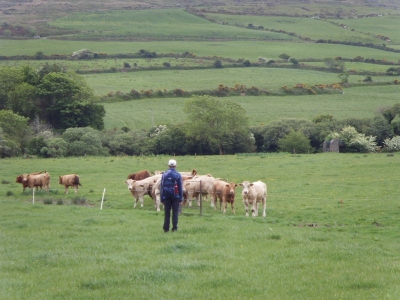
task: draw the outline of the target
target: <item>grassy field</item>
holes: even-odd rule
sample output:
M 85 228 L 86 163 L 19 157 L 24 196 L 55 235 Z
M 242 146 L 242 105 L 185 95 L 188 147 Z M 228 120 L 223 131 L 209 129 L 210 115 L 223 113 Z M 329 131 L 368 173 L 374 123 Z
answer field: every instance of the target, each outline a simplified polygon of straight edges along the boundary
M 320 114 L 332 114 L 336 119 L 355 118 L 372 118 L 379 108 L 392 106 L 398 102 L 399 86 L 383 86 L 357 87 L 345 89 L 343 94 L 304 96 L 258 96 L 234 97 L 228 98 L 237 102 L 246 110 L 251 126 L 266 125 L 272 121 L 282 118 L 302 118 L 310 120 Z M 144 99 L 114 103 L 103 103 L 106 110 L 105 125 L 107 129 L 126 127 L 134 129 L 148 129 L 152 126 L 160 124 L 172 124 L 186 121 L 186 116 L 183 112 L 185 98 L 157 98 L 153 99 Z
M 87 39 L 99 37 L 109 37 L 113 39 L 118 39 L 122 37 L 129 37 L 129 39 L 143 39 L 147 40 L 158 39 L 199 39 L 207 40 L 211 38 L 216 39 L 251 39 L 274 40 L 292 40 L 293 38 L 284 34 L 259 31 L 251 31 L 241 28 L 218 25 L 178 9 L 171 10 L 167 9 L 161 10 L 139 10 L 113 11 L 109 12 L 88 14 L 89 13 L 73 14 L 49 23 L 53 26 L 80 31 L 80 33 L 69 35 L 71 37 L 81 39 Z
M 288 17 L 275 17 L 271 16 L 266 18 L 265 16 L 237 15 L 209 14 L 208 17 L 221 22 L 225 22 L 233 26 L 246 26 L 251 23 L 255 26 L 262 26 L 266 29 L 273 30 L 282 30 L 288 33 L 293 33 L 304 38 L 309 38 L 313 40 L 324 39 L 329 39 L 337 41 L 355 42 L 372 43 L 378 43 L 378 39 L 366 34 L 352 31 L 341 27 L 321 19 Z
M 4 159 L 0 169 L 0 201 L 1 247 L 0 297 L 4 299 L 147 299 L 151 298 L 168 299 L 206 298 L 227 299 L 397 299 L 400 291 L 398 250 L 399 246 L 399 200 L 397 179 L 389 174 L 397 174 L 400 170 L 399 156 L 382 154 L 343 154 L 326 153 L 313 155 L 268 154 L 258 155 L 177 157 L 179 171 L 196 168 L 200 173 L 209 173 L 237 182 L 260 179 L 268 184 L 267 218 L 246 218 L 240 198 L 241 189 L 237 188 L 236 215 L 232 214 L 229 207 L 226 215 L 214 210 L 205 202 L 202 217 L 198 208 L 184 208 L 179 223 L 179 232 L 165 235 L 162 231 L 163 214 L 155 211 L 149 198 L 145 199 L 145 207 L 133 209 L 133 200 L 123 182 L 128 173 L 142 169 L 164 169 L 168 157 L 140 157 L 41 159 Z M 30 193 L 22 194 L 20 185 L 13 181 L 19 173 L 48 169 L 52 177 L 50 194 L 37 193 L 34 205 Z M 64 196 L 62 187 L 57 182 L 57 176 L 72 172 L 80 173 L 82 185 L 77 196 L 70 194 Z M 85 199 L 86 205 L 72 205 L 73 198 Z M 106 191 L 104 208 L 100 211 L 100 201 L 104 187 Z M 55 201 L 52 205 L 43 205 L 46 200 Z M 54 204 L 61 199 L 64 205 Z
M 85 80 L 95 91 L 99 95 L 104 95 L 111 91 L 120 91 L 126 93 L 134 89 L 139 91 L 151 89 L 172 90 L 178 88 L 188 91 L 195 91 L 211 89 L 215 89 L 221 84 L 231 87 L 238 83 L 243 84 L 249 87 L 254 86 L 276 92 L 283 86 L 286 85 L 290 87 L 300 83 L 311 85 L 318 84 L 332 84 L 340 82 L 337 73 L 330 73 L 306 70 L 269 68 L 253 68 L 237 68 L 194 70 L 170 70 L 138 72 L 103 74 L 94 74 L 84 75 Z M 350 76 L 349 82 L 356 82 L 366 77 L 364 76 Z M 387 82 L 389 79 L 384 77 L 380 77 L 375 80 Z
M 111 54 L 126 53 L 136 53 L 142 49 L 158 53 L 179 53 L 190 52 L 200 56 L 217 56 L 236 59 L 243 58 L 253 61 L 257 61 L 259 57 L 264 57 L 277 60 L 283 52 L 297 59 L 315 58 L 320 59 L 337 57 L 352 58 L 359 56 L 366 58 L 383 59 L 397 62 L 399 54 L 370 48 L 341 45 L 307 43 L 252 41 L 206 41 L 202 42 L 182 41 L 135 42 L 116 42 L 104 41 L 100 42 L 84 41 L 64 41 L 44 39 L 33 39 L 31 40 L 1 40 L 0 47 L 1 55 L 7 56 L 18 55 L 35 55 L 38 51 L 42 51 L 45 55 L 58 54 L 71 54 L 75 51 L 85 48 L 95 52 Z

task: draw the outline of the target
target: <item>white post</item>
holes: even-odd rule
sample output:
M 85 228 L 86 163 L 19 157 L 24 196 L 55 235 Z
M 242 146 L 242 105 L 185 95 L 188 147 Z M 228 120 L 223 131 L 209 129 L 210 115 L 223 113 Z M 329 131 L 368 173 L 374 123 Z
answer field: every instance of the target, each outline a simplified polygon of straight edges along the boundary
M 32 204 L 34 204 L 35 190 L 35 188 L 32 189 L 33 196 L 32 200 Z
M 103 193 L 102 199 L 101 202 L 101 208 L 100 209 L 102 210 L 104 198 L 105 194 L 106 188 L 104 188 Z

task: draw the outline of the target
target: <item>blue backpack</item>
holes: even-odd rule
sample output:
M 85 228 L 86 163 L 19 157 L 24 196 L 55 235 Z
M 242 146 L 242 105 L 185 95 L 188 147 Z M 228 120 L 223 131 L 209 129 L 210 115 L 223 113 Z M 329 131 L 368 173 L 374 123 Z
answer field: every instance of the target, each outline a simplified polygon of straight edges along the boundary
M 162 179 L 162 189 L 163 187 L 162 193 L 162 197 L 161 201 L 168 199 L 174 198 L 179 199 L 180 197 L 179 193 L 178 184 L 177 184 L 180 179 L 179 173 L 169 170 L 163 174 Z

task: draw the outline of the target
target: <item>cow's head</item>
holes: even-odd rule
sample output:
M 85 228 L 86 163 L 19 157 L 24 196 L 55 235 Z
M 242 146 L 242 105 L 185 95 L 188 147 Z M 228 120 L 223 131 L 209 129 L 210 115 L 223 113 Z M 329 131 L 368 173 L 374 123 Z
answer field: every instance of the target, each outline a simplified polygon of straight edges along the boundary
M 243 187 L 242 193 L 245 195 L 247 195 L 249 192 L 250 187 L 253 186 L 253 183 L 250 183 L 249 181 L 245 181 L 239 184 L 239 185 Z
M 133 185 L 135 181 L 136 180 L 128 179 L 123 182 L 127 185 L 129 191 L 130 189 L 130 192 L 133 188 Z
M 226 186 L 228 190 L 228 194 L 233 195 L 235 195 L 235 190 L 236 186 L 238 185 L 233 182 L 229 182 L 231 183 L 228 183 L 224 186 Z
M 16 179 L 17 184 L 18 183 L 22 183 L 23 177 L 22 173 L 21 175 L 17 176 Z

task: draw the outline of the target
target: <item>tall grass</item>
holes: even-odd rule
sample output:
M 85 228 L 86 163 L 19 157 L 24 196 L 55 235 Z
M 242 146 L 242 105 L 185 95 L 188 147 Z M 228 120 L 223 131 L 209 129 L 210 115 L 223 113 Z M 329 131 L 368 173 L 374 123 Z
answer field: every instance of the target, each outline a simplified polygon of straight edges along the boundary
M 238 188 L 236 200 L 237 214 L 215 212 L 205 201 L 203 216 L 199 216 L 199 208 L 184 208 L 179 220 L 179 232 L 166 234 L 162 232 L 163 213 L 156 213 L 148 197 L 143 208 L 132 209 L 132 198 L 122 181 L 129 172 L 141 169 L 163 169 L 169 157 L 139 157 L 54 159 L 6 159 L 0 170 L 0 178 L 10 180 L 21 171 L 47 168 L 53 178 L 67 170 L 80 173 L 83 186 L 79 191 L 80 197 L 85 197 L 94 205 L 90 206 L 32 204 L 16 183 L 7 184 L 7 189 L 15 192 L 13 197 L 0 197 L 1 254 L 0 297 L 6 299 L 133 299 L 181 299 L 185 298 L 248 299 L 397 299 L 400 289 L 398 253 L 399 244 L 398 211 L 400 207 L 396 177 L 399 170 L 399 156 L 324 153 L 315 155 L 264 154 L 257 155 L 177 157 L 179 170 L 197 168 L 200 173 L 209 173 L 237 182 L 244 180 L 264 180 L 268 185 L 267 218 L 245 218 Z M 107 187 L 105 207 L 99 210 L 101 191 Z M 59 193 L 51 196 L 64 198 L 75 196 Z M 57 182 L 51 182 L 51 189 L 56 188 Z M 4 194 L 4 188 L 0 184 L 0 194 Z

